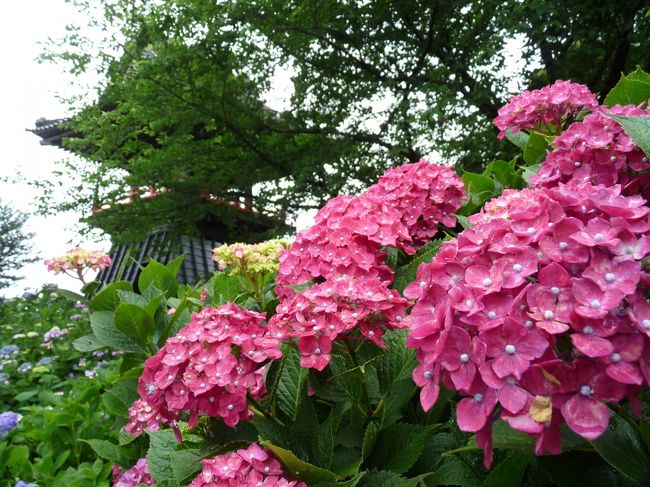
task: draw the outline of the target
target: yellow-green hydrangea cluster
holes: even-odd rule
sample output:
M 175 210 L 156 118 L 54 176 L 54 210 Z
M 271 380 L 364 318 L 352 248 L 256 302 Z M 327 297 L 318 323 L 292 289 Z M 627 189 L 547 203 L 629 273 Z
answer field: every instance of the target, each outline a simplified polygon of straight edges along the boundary
M 229 245 L 225 244 L 213 250 L 213 260 L 217 262 L 221 270 L 228 269 L 231 274 L 246 274 L 269 273 L 276 272 L 279 265 L 279 258 L 282 253 L 290 244 L 288 241 L 280 239 L 275 239 L 255 244 L 236 243 Z

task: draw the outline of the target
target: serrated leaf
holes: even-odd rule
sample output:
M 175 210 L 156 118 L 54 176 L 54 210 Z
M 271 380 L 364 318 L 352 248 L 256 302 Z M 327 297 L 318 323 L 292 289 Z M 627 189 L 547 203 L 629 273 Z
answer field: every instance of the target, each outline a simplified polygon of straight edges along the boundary
M 604 100 L 604 104 L 610 107 L 616 105 L 637 105 L 646 102 L 650 99 L 650 74 L 646 73 L 640 67 L 637 70 L 627 75 L 622 74 L 620 80 L 608 94 Z
M 406 342 L 407 330 L 389 330 L 384 334 L 383 339 L 387 346 L 387 350 L 372 363 L 377 373 L 377 377 L 382 395 L 388 393 L 393 386 L 398 382 L 411 377 L 412 372 L 416 365 L 415 350 L 406 347 Z
M 99 342 L 106 346 L 119 350 L 127 352 L 142 352 L 144 351 L 140 343 L 133 339 L 128 337 L 116 328 L 114 322 L 114 313 L 111 311 L 97 311 L 90 314 L 90 320 L 93 333 Z
M 364 435 L 362 446 L 362 459 L 365 461 L 374 448 L 379 434 L 379 431 L 381 427 L 378 421 L 371 421 L 366 428 Z
M 346 481 L 334 482 L 320 482 L 310 487 L 356 487 L 362 478 L 366 474 L 363 472 L 351 479 Z
M 600 437 L 590 442 L 603 459 L 620 472 L 641 485 L 650 474 L 650 459 L 644 447 L 639 432 L 632 427 L 628 422 L 614 412 L 610 418 L 610 425 Z
M 546 154 L 546 152 L 548 145 L 546 138 L 538 133 L 532 133 L 529 138 L 526 144 L 523 156 L 525 161 L 529 164 L 537 164 L 541 162 Z
M 287 346 L 283 348 L 283 355 L 280 373 L 278 379 L 276 391 L 277 405 L 281 411 L 291 418 L 295 419 L 302 400 L 305 394 L 306 381 L 308 374 L 308 370 L 302 367 L 300 363 L 300 354 L 293 347 Z
M 178 285 L 175 275 L 171 270 L 164 265 L 152 259 L 141 273 L 138 279 L 138 287 L 141 291 L 146 289 L 152 285 L 164 293 L 168 297 L 175 296 Z
M 368 471 L 358 484 L 358 487 L 415 487 L 419 484 L 419 479 L 407 479 L 396 473 L 385 471 Z
M 140 307 L 144 309 L 146 307 L 147 301 L 142 295 L 135 293 L 131 291 L 122 290 L 118 290 L 117 293 L 121 303 L 126 303 L 135 305 Z
M 522 485 L 524 476 L 527 468 L 532 458 L 530 454 L 519 452 L 510 456 L 491 470 L 485 481 L 485 487 L 518 487 Z
M 317 467 L 301 460 L 296 457 L 292 452 L 266 441 L 261 441 L 261 446 L 270 450 L 280 461 L 284 466 L 287 472 L 298 479 L 304 481 L 309 485 L 320 482 L 332 482 L 336 480 L 336 475 L 331 471 Z
M 116 463 L 122 466 L 129 466 L 135 459 L 133 454 L 129 454 L 125 449 L 106 440 L 94 439 L 88 440 L 79 440 L 90 445 L 94 452 L 99 456 L 113 463 Z
M 163 481 L 173 477 L 173 472 L 171 464 L 167 456 L 169 452 L 175 451 L 177 443 L 174 432 L 162 430 L 164 431 L 147 431 L 150 441 L 149 448 L 147 454 L 148 468 L 151 474 L 156 481 Z
M 429 242 L 415 254 L 410 263 L 398 268 L 395 272 L 395 277 L 391 287 L 402 293 L 407 286 L 416 279 L 417 274 L 417 270 L 422 263 L 431 262 L 439 250 L 445 239 L 437 239 Z
M 508 129 L 505 136 L 507 140 L 508 140 L 521 150 L 524 151 L 529 137 L 526 133 L 521 131 L 514 133 L 509 129 Z
M 91 300 L 89 304 L 90 311 L 113 311 L 118 305 L 120 301 L 118 294 L 118 291 L 133 291 L 132 286 L 130 282 L 124 281 L 117 281 L 110 284 L 103 289 L 95 296 Z
M 329 469 L 331 468 L 334 445 L 334 418 L 331 413 L 326 420 L 319 426 L 317 431 L 313 438 L 313 443 L 312 447 L 313 453 L 312 457 L 316 465 L 325 469 Z
M 89 334 L 73 340 L 72 345 L 77 351 L 84 352 L 91 352 L 105 347 L 105 345 L 98 340 L 93 334 Z
M 639 147 L 649 158 L 650 156 L 650 116 L 621 116 L 605 113 L 605 114 L 619 123 L 623 128 L 625 132 Z
M 135 304 L 122 303 L 115 309 L 114 317 L 115 327 L 127 336 L 136 338 L 144 344 L 147 340 L 148 336 L 154 332 L 155 324 L 153 317 L 143 308 Z
M 116 383 L 113 387 L 104 393 L 102 399 L 108 411 L 114 416 L 128 418 L 129 416 L 128 411 L 132 404 L 139 397 L 137 389 L 138 381 L 135 379 L 130 379 L 126 380 L 122 379 Z
M 371 468 L 382 469 L 397 473 L 405 473 L 416 462 L 424 446 L 425 441 L 428 435 L 433 431 L 432 427 L 403 423 L 396 423 L 380 431 L 374 448 L 364 464 Z
M 448 456 L 443 458 L 432 475 L 426 475 L 426 485 L 431 487 L 442 486 L 479 487 L 483 487 L 483 483 L 469 464 L 458 456 Z

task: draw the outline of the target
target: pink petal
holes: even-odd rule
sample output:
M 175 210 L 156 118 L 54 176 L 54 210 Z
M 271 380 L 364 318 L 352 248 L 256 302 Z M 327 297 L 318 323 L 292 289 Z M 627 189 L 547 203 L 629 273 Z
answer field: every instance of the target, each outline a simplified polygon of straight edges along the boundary
M 593 398 L 583 396 L 578 393 L 571 397 L 561 408 L 562 414 L 570 428 L 576 433 L 589 440 L 593 440 L 599 437 L 607 428 L 611 411 L 605 404 Z

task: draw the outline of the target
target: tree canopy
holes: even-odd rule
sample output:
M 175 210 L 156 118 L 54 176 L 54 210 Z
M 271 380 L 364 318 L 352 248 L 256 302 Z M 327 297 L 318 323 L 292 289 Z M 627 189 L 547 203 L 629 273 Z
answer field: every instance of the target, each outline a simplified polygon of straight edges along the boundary
M 27 215 L 19 212 L 9 205 L 0 200 L 0 289 L 10 286 L 14 282 L 19 279 L 13 272 L 20 269 L 23 265 L 36 260 L 31 254 L 31 248 L 29 244 L 32 234 L 25 232 L 23 226 L 27 219 Z
M 622 70 L 650 66 L 648 2 L 523 1 L 489 0 L 441 1 L 234 0 L 207 2 L 197 0 L 125 1 L 101 2 L 101 15 L 92 18 L 92 23 L 113 34 L 103 41 L 104 51 L 90 46 L 79 29 L 71 28 L 68 38 L 50 45 L 45 59 L 70 61 L 72 73 L 95 68 L 103 75 L 97 100 L 81 108 L 68 124 L 77 135 L 65 141 L 65 146 L 89 161 L 73 199 L 57 208 L 104 208 L 87 220 L 117 238 L 132 239 L 161 224 L 187 231 L 208 214 L 235 221 L 227 202 L 246 200 L 252 209 L 294 216 L 303 209 L 317 207 L 333 195 L 360 189 L 375 180 L 388 166 L 415 161 L 424 156 L 470 168 L 484 166 L 490 156 L 511 157 L 511 146 L 496 140 L 492 120 L 512 90 L 567 79 L 585 83 L 604 94 L 615 84 Z M 283 75 L 292 81 L 283 88 L 288 102 L 273 110 L 269 92 L 279 86 L 272 81 Z M 129 205 L 119 203 L 130 189 L 133 196 Z M 520 69 L 506 58 L 523 61 Z M 78 2 L 82 8 L 90 9 L 90 2 Z

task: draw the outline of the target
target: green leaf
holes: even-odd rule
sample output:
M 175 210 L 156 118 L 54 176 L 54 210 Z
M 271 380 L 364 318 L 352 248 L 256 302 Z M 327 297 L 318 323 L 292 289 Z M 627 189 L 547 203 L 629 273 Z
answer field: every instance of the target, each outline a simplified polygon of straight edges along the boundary
M 501 189 L 496 181 L 490 177 L 484 174 L 469 172 L 465 172 L 462 176 L 468 198 L 458 213 L 468 216 L 474 213 L 479 209 L 489 200 L 498 194 Z
M 496 450 L 497 448 L 512 449 L 521 449 L 532 452 L 535 440 L 529 435 L 513 429 L 504 420 L 498 420 L 493 423 L 493 446 Z
M 428 435 L 433 431 L 433 427 L 402 423 L 397 423 L 379 432 L 374 448 L 364 464 L 370 468 L 379 468 L 397 473 L 405 473 L 416 462 L 424 446 L 425 441 Z
M 532 164 L 534 165 L 530 165 L 523 167 L 522 176 L 522 178 L 526 181 L 527 181 L 539 171 L 541 165 L 539 164 Z
M 419 480 L 417 479 L 406 479 L 398 474 L 386 471 L 371 471 L 366 473 L 358 484 L 358 487 L 417 487 Z
M 127 291 L 133 291 L 132 286 L 130 282 L 124 281 L 117 281 L 107 286 L 103 289 L 90 301 L 89 305 L 90 311 L 113 311 L 118 305 L 120 301 L 118 294 L 118 290 Z
M 650 156 L 650 116 L 646 115 L 642 116 L 628 116 L 624 117 L 605 113 L 605 114 L 619 123 L 623 128 L 625 132 L 640 148 L 649 158 Z
M 402 293 L 407 286 L 416 279 L 418 269 L 421 264 L 427 262 L 431 262 L 439 250 L 445 239 L 437 239 L 429 242 L 416 253 L 411 261 L 407 264 L 398 268 L 395 273 L 395 277 L 392 286 L 393 288 Z
M 484 173 L 493 177 L 496 181 L 500 183 L 503 188 L 514 188 L 519 189 L 525 187 L 525 182 L 516 170 L 515 160 L 509 161 L 495 160 L 488 164 L 484 172 Z
M 64 289 L 58 288 L 55 292 L 59 295 L 72 301 L 75 302 L 81 301 L 81 302 L 85 301 L 85 297 L 82 295 L 78 293 Z
M 365 474 L 365 472 L 360 473 L 350 480 L 338 482 L 319 482 L 311 487 L 356 487 L 362 478 Z
M 89 282 L 89 283 L 82 287 L 81 292 L 85 295 L 90 295 L 94 294 L 101 285 L 102 284 L 101 282 L 96 280 L 96 281 Z
M 456 218 L 463 228 L 467 229 L 472 227 L 472 225 L 469 221 L 468 217 L 463 215 L 456 215 Z
M 143 296 L 139 294 L 135 293 L 131 291 L 118 290 L 117 293 L 121 303 L 126 303 L 138 306 L 145 309 L 147 303 L 147 299 Z
M 601 487 L 629 487 L 636 484 L 620 475 L 597 455 L 592 452 L 570 451 L 558 455 L 538 457 L 535 461 L 558 487 L 573 487 L 578 486 Z
M 376 370 L 381 394 L 387 394 L 395 384 L 405 379 L 410 379 L 416 364 L 415 350 L 406 347 L 407 330 L 389 330 L 384 335 L 383 339 L 387 346 L 386 351 L 372 364 Z
M 521 131 L 514 133 L 509 129 L 508 129 L 505 136 L 507 140 L 508 140 L 521 150 L 524 151 L 529 137 L 527 133 Z
M 20 402 L 25 401 L 37 395 L 38 394 L 38 390 L 31 390 L 27 391 L 24 391 L 17 394 L 14 398 L 16 401 Z
M 530 454 L 519 452 L 511 455 L 493 469 L 485 480 L 485 487 L 518 487 L 523 485 L 523 479 L 527 468 L 532 458 Z
M 433 474 L 426 476 L 426 485 L 431 487 L 440 486 L 482 487 L 484 484 L 470 465 L 463 459 L 456 455 L 452 456 L 443 457 Z
M 141 273 L 138 280 L 138 287 L 141 291 L 147 289 L 151 284 L 169 297 L 175 296 L 178 285 L 175 275 L 168 267 L 152 259 Z
M 371 421 L 366 428 L 364 435 L 362 446 L 362 459 L 365 461 L 373 450 L 375 446 L 381 427 L 380 423 L 377 421 Z
M 533 132 L 530 136 L 525 147 L 523 156 L 525 161 L 529 164 L 536 164 L 541 162 L 544 158 L 548 147 L 548 143 L 546 138 L 540 134 Z
M 332 472 L 328 470 L 322 469 L 299 459 L 291 452 L 287 450 L 274 445 L 266 441 L 261 441 L 261 446 L 270 450 L 283 464 L 288 473 L 300 480 L 304 481 L 309 485 L 320 482 L 332 482 L 336 480 L 336 475 Z
M 609 426 L 602 435 L 591 443 L 601 457 L 617 470 L 629 478 L 641 484 L 650 476 L 650 460 L 639 433 L 625 420 L 614 412 L 610 418 Z
M 230 275 L 225 272 L 217 273 L 213 280 L 213 285 L 214 295 L 219 303 L 222 304 L 226 302 L 234 302 L 237 297 L 244 291 L 242 284 L 239 277 Z
M 130 464 L 135 460 L 134 456 L 127 453 L 125 449 L 106 440 L 94 439 L 88 440 L 80 440 L 90 445 L 97 455 L 113 463 L 116 463 L 122 466 L 131 466 Z
M 153 332 L 155 328 L 154 318 L 144 309 L 138 305 L 126 303 L 121 303 L 116 309 L 114 315 L 114 320 L 116 328 L 122 332 L 128 337 L 134 337 L 138 339 L 142 342 L 144 347 L 148 338 Z
M 77 351 L 84 352 L 91 352 L 103 348 L 105 345 L 98 340 L 93 334 L 89 334 L 73 340 L 72 345 Z
M 184 253 L 183 253 L 165 265 L 171 271 L 174 276 L 178 276 L 177 275 L 184 261 L 185 255 Z
M 317 467 L 318 466 L 325 469 L 330 469 L 331 467 L 334 447 L 334 439 L 335 421 L 332 413 L 331 412 L 327 419 L 319 426 L 317 431 L 313 438 L 313 443 L 312 447 L 313 453 L 312 458 Z
M 201 458 L 198 449 L 190 449 L 188 450 L 184 450 L 171 452 L 166 455 L 170 462 L 173 474 L 173 478 L 181 484 L 186 485 L 183 481 L 191 477 L 195 477 L 200 472 L 202 467 L 200 462 Z
M 91 326 L 94 334 L 98 341 L 104 345 L 119 350 L 127 352 L 142 352 L 144 351 L 140 343 L 125 335 L 121 331 L 116 328 L 114 321 L 114 313 L 111 311 L 98 311 L 90 314 L 90 318 Z
M 281 411 L 291 418 L 295 420 L 298 411 L 305 392 L 308 370 L 302 367 L 300 363 L 300 354 L 292 346 L 284 346 L 279 375 L 276 389 L 277 405 Z
M 156 481 L 163 481 L 167 479 L 173 478 L 174 474 L 168 454 L 176 450 L 177 442 L 174 433 L 170 431 L 164 430 L 162 431 L 147 431 L 150 441 L 149 449 L 147 453 L 148 467 L 151 474 Z
M 622 105 L 637 105 L 646 102 L 650 99 L 650 74 L 644 72 L 641 68 L 637 68 L 637 70 L 627 75 L 622 74 L 620 79 L 604 100 L 604 104 L 610 107 L 617 104 Z
M 128 411 L 132 404 L 139 397 L 137 389 L 138 381 L 135 379 L 126 380 L 122 379 L 116 383 L 113 387 L 104 393 L 102 397 L 103 402 L 107 410 L 113 415 L 119 417 L 128 418 L 129 416 Z

